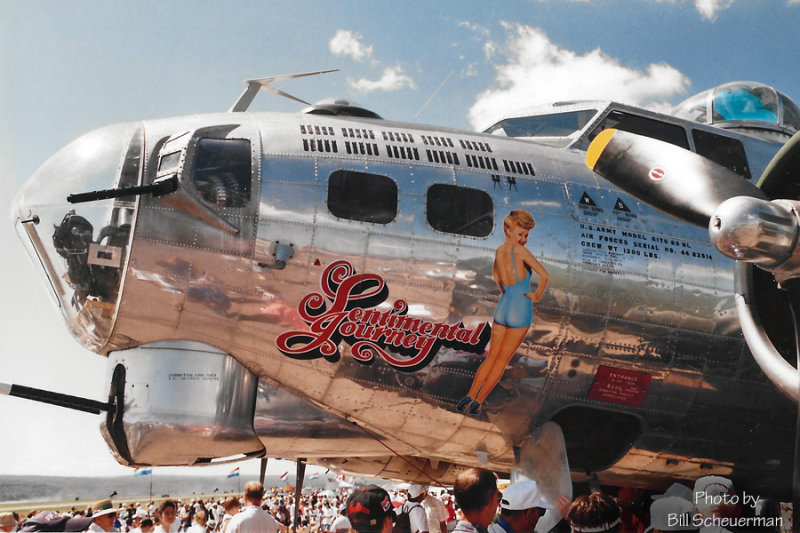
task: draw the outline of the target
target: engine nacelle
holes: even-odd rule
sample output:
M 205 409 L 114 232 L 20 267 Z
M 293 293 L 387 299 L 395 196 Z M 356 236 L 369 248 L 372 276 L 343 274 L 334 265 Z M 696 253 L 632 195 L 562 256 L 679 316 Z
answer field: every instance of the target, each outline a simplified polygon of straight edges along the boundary
M 258 378 L 233 357 L 210 346 L 189 341 L 168 341 L 112 353 L 108 356 L 112 399 L 117 408 L 108 413 L 106 422 L 101 428 L 104 437 L 118 461 L 126 465 L 198 465 L 264 455 L 265 451 L 253 428 Z

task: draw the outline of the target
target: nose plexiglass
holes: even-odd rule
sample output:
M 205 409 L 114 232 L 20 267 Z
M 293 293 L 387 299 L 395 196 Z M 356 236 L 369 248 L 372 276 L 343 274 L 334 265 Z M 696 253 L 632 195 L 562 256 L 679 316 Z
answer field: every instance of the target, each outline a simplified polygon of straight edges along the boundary
M 70 194 L 137 185 L 139 181 L 144 137 L 141 123 L 129 123 L 111 126 L 93 131 L 77 139 L 60 150 L 41 166 L 28 181 L 14 202 L 12 217 L 18 233 L 37 266 L 41 267 L 69 329 L 80 342 L 92 350 L 100 350 L 106 344 L 112 329 L 131 238 L 136 202 L 134 196 L 76 204 L 66 201 Z

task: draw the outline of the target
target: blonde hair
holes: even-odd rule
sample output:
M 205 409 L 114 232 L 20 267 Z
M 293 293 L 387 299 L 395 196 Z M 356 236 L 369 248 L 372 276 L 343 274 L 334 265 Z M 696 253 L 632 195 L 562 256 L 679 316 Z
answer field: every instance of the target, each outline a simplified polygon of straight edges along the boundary
M 536 223 L 532 214 L 524 210 L 513 210 L 504 218 L 503 225 L 504 232 L 507 234 L 511 231 L 513 227 L 518 226 L 522 227 L 523 229 L 532 230 Z

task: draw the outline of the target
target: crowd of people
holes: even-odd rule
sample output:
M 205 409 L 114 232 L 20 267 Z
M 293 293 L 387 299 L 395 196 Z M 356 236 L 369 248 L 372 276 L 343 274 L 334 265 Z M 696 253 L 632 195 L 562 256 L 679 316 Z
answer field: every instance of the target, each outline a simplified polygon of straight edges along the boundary
M 704 476 L 695 481 L 694 490 L 680 483 L 674 483 L 664 493 L 647 496 L 632 488 L 621 488 L 616 495 L 595 491 L 571 499 L 562 494 L 548 502 L 535 481 L 523 480 L 511 484 L 502 491 L 498 490 L 497 477 L 490 470 L 470 469 L 459 475 L 452 489 L 459 518 L 451 533 L 659 533 L 669 531 L 693 531 L 703 533 L 783 533 L 791 531 L 791 513 L 781 509 L 780 504 L 762 499 L 754 495 L 738 494 L 730 480 L 720 476 Z M 348 516 L 356 533 L 397 533 L 398 511 L 392 504 L 392 498 L 384 488 L 373 485 L 356 491 L 347 500 Z M 437 532 L 436 527 L 429 522 L 427 533 Z M 425 533 L 412 527 L 411 533 Z
M 34 511 L 25 516 L 9 512 L 0 514 L 0 532 L 33 531 L 88 531 L 92 532 L 115 531 L 126 533 L 214 533 L 218 532 L 233 533 L 237 531 L 266 531 L 273 533 L 288 530 L 292 523 L 295 511 L 294 494 L 283 490 L 271 489 L 266 492 L 260 482 L 247 483 L 242 497 L 231 496 L 221 499 L 165 500 L 158 504 L 150 502 L 113 505 L 110 499 L 99 501 L 84 509 L 73 508 L 67 513 L 52 511 Z M 304 533 L 335 533 L 333 527 L 339 518 L 344 517 L 343 503 L 348 491 L 316 491 L 302 496 L 298 511 L 300 531 Z M 236 523 L 251 515 L 261 518 L 267 514 L 275 523 L 275 529 L 240 529 Z M 264 513 L 255 513 L 256 507 Z
M 303 495 L 296 506 L 293 492 L 273 489 L 266 491 L 260 482 L 247 482 L 241 498 L 232 496 L 215 500 L 196 499 L 189 501 L 164 500 L 159 504 L 114 504 L 108 499 L 97 502 L 85 510 L 72 509 L 68 514 L 51 511 L 32 512 L 25 518 L 12 513 L 0 513 L 0 532 L 31 531 L 116 531 L 128 533 L 233 533 L 248 532 L 287 533 L 291 529 L 301 533 L 642 533 L 669 531 L 698 531 L 702 533 L 783 533 L 791 530 L 791 515 L 777 503 L 738 493 L 729 479 L 718 476 L 705 476 L 696 481 L 693 489 L 675 482 L 663 494 L 647 495 L 635 489 L 623 488 L 613 494 L 596 491 L 570 498 L 562 495 L 549 501 L 533 480 L 516 481 L 500 491 L 496 474 L 484 469 L 469 469 L 460 474 L 451 490 L 436 494 L 423 485 L 411 485 L 404 491 L 391 491 L 377 485 L 335 491 L 313 491 Z

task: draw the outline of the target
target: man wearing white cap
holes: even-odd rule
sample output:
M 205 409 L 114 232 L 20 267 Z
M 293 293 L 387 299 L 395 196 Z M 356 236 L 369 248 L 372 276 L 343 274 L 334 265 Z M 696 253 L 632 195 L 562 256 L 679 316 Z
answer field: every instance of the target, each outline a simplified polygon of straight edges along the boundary
M 703 526 L 699 529 L 703 533 L 724 533 L 730 531 L 719 524 L 739 518 L 741 511 L 732 481 L 724 477 L 711 475 L 702 477 L 696 480 L 694 487 L 694 502 L 697 509 L 703 517 Z
M 657 533 L 668 531 L 697 531 L 698 529 L 694 522 L 697 511 L 693 504 L 684 498 L 676 496 L 667 496 L 655 500 L 650 507 L 650 515 L 651 523 L 649 528 L 644 533 L 652 532 Z
M 422 503 L 427 493 L 426 487 L 419 485 L 410 485 L 407 491 L 407 501 L 401 506 L 396 509 L 395 514 L 399 517 L 402 513 L 408 517 L 410 533 L 429 533 L 427 515 Z M 438 529 L 431 532 L 430 533 L 438 533 Z
M 500 514 L 496 522 L 491 524 L 488 528 L 489 533 L 531 533 L 546 509 L 553 509 L 552 505 L 544 499 L 535 481 L 531 480 L 525 480 L 511 484 L 503 491 L 500 503 Z
M 427 522 L 427 530 L 431 533 L 447 533 L 447 526 L 446 524 L 449 514 L 443 502 L 433 495 L 428 493 L 428 487 L 423 485 L 411 485 L 408 489 L 408 496 L 410 501 L 416 501 L 420 502 L 426 514 Z

